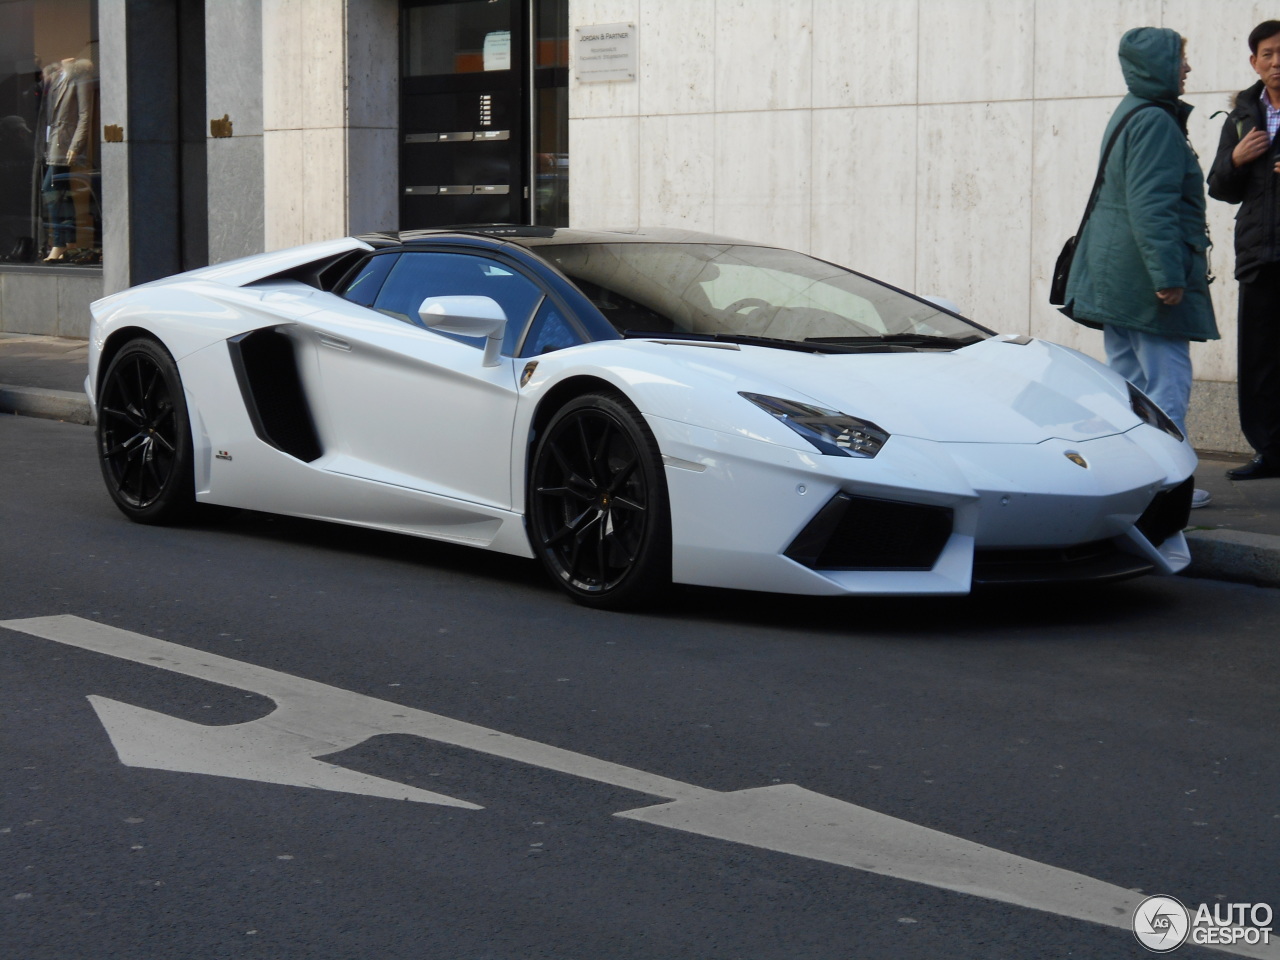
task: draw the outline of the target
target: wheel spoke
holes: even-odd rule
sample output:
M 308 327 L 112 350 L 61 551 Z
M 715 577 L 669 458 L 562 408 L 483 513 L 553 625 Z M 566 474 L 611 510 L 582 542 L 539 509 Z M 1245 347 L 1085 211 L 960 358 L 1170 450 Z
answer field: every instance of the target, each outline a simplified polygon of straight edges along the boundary
M 598 579 L 601 585 L 607 584 L 608 578 L 607 574 L 608 566 L 606 558 L 606 546 L 608 538 L 608 526 L 604 523 L 600 523 L 598 535 L 595 539 L 595 548 Z
M 615 496 L 620 487 L 629 480 L 639 463 L 638 457 L 633 456 L 631 460 L 629 461 L 616 471 L 606 489 L 611 497 Z
M 573 580 L 581 579 L 578 570 L 578 563 L 581 550 L 581 538 L 577 536 L 573 536 L 569 543 L 569 554 L 565 566 L 565 570 L 569 578 Z
M 113 461 L 123 453 L 127 452 L 130 448 L 127 442 L 116 445 L 103 452 L 102 456 L 104 460 Z
M 575 424 L 578 440 L 581 447 L 581 452 L 584 463 L 589 470 L 592 465 L 591 445 L 586 432 L 586 428 L 585 417 L 576 417 Z
M 562 452 L 558 443 L 549 441 L 548 446 L 565 476 L 563 482 L 567 485 L 576 484 L 586 491 L 575 494 L 587 499 L 593 498 L 596 485 L 593 480 L 582 476 L 568 461 L 566 455 Z
M 100 416 L 107 417 L 114 417 L 123 420 L 136 429 L 141 429 L 142 425 L 140 421 L 131 413 L 127 411 L 103 405 L 100 411 Z
M 643 513 L 647 512 L 647 507 L 643 504 L 624 496 L 619 495 L 611 499 L 611 506 L 617 508 L 624 508 L 634 512 Z
M 161 475 L 154 460 L 146 460 L 144 457 L 144 473 L 151 480 L 157 495 L 163 489 L 165 477 Z
M 130 405 L 136 408 L 140 406 L 145 400 L 146 393 L 143 378 L 144 373 L 142 361 L 140 359 L 133 361 L 133 371 L 136 390 L 134 402 Z
M 574 496 L 580 499 L 591 499 L 567 486 L 545 487 L 540 486 L 535 489 L 536 494 L 552 497 L 557 497 Z
M 596 449 L 590 456 L 590 461 L 594 478 L 598 480 L 602 486 L 608 486 L 604 482 L 608 476 L 608 466 L 606 456 L 606 451 L 612 436 L 612 426 L 607 423 L 602 430 Z
M 635 562 L 636 556 L 635 550 L 627 547 L 619 536 L 615 533 L 610 535 L 610 545 L 625 556 L 625 562 L 618 565 L 625 568 L 630 566 Z
M 146 386 L 141 398 L 143 403 L 150 405 L 152 394 L 158 384 L 162 384 L 161 372 L 154 365 L 151 369 L 151 376 L 150 381 Z
M 154 442 L 162 446 L 167 453 L 172 454 L 176 453 L 176 447 L 163 435 L 159 433 L 152 434 Z
M 588 508 L 563 524 L 559 530 L 543 541 L 545 545 L 550 546 L 559 542 L 572 535 L 578 535 L 590 525 L 583 522 L 593 508 Z
M 126 453 L 122 467 L 119 472 L 116 488 L 119 493 L 129 499 L 136 499 L 131 481 L 131 474 L 135 463 L 139 463 L 132 450 Z

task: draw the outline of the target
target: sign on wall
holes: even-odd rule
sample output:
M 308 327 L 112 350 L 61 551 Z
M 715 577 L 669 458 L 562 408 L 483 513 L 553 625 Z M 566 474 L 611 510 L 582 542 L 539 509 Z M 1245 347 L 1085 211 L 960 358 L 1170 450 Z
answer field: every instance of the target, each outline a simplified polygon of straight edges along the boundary
M 634 23 L 617 23 L 611 24 L 574 27 L 573 63 L 578 82 L 634 81 L 636 77 L 636 27 Z

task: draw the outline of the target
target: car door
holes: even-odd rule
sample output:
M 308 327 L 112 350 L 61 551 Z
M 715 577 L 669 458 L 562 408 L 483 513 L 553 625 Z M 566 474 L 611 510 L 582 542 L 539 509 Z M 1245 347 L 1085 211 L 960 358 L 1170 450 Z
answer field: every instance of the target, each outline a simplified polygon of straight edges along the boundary
M 543 297 L 538 285 L 512 267 L 485 256 L 454 252 L 411 251 L 373 256 L 340 294 L 349 295 L 303 321 L 313 334 L 319 390 L 312 404 L 327 457 L 324 469 L 505 510 L 512 505 L 510 454 L 518 386 L 512 357 L 503 354 L 496 366 L 483 366 L 483 339 L 444 334 L 425 327 L 417 313 L 424 298 L 439 296 L 488 296 L 499 302 L 508 318 L 508 336 L 517 337 Z

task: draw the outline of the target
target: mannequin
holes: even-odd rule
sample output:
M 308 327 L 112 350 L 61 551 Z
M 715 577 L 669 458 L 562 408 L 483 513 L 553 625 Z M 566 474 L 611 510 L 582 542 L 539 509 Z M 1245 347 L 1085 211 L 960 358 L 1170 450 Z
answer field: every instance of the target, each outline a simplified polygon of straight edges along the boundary
M 51 247 L 43 262 L 54 262 L 62 260 L 75 231 L 75 208 L 70 189 L 70 170 L 77 160 L 83 158 L 89 138 L 92 113 L 92 62 L 71 57 L 45 67 L 46 146 L 45 157 L 46 168 L 42 189 L 46 220 L 51 226 Z

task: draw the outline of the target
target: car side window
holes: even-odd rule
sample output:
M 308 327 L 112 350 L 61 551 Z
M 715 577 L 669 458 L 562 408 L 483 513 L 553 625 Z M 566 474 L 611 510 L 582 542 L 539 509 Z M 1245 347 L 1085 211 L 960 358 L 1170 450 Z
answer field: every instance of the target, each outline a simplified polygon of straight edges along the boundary
M 339 293 L 343 298 L 362 306 L 371 307 L 378 295 L 388 275 L 400 255 L 396 253 L 371 256 L 363 265 L 352 280 Z
M 576 325 L 548 298 L 539 310 L 531 326 L 520 354 L 524 358 L 551 352 L 582 343 L 587 342 L 587 338 L 579 332 Z
M 519 335 L 542 296 L 541 288 L 515 270 L 488 258 L 462 254 L 426 252 L 406 252 L 401 254 L 382 285 L 372 305 L 375 310 L 414 325 L 423 326 L 417 312 L 423 300 L 431 296 L 488 296 L 500 304 L 508 319 L 508 335 Z M 477 346 L 483 346 L 485 339 L 431 332 Z

